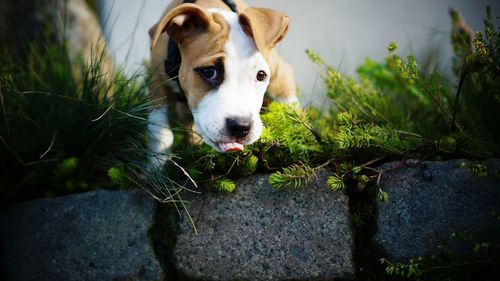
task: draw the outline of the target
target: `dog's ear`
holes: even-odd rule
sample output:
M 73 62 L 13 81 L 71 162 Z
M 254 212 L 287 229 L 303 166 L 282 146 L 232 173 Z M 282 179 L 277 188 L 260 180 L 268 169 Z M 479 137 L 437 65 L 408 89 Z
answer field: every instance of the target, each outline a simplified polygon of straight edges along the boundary
M 207 30 L 213 21 L 212 16 L 206 9 L 193 4 L 183 4 L 178 6 L 167 14 L 156 24 L 148 31 L 151 39 L 151 50 L 155 47 L 160 36 L 163 32 L 167 32 L 171 38 L 180 43 L 189 37 L 205 31 Z
M 251 7 L 244 10 L 239 16 L 239 21 L 245 33 L 254 39 L 257 49 L 266 55 L 279 42 L 284 38 L 288 30 L 289 18 L 287 15 L 270 9 L 262 8 L 255 8 Z

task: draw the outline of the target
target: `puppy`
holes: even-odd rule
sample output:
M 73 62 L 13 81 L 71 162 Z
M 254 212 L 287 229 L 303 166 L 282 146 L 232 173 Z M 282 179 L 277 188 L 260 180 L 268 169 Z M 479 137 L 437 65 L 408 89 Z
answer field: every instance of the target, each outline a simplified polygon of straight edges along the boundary
M 155 106 L 149 117 L 150 150 L 154 155 L 150 162 L 156 167 L 161 166 L 166 160 L 165 152 L 169 150 L 173 142 L 173 135 L 168 125 L 167 114 L 168 110 L 175 110 L 180 120 L 192 120 L 196 132 L 204 142 L 220 152 L 241 151 L 244 146 L 253 143 L 260 137 L 263 126 L 259 114 L 266 90 L 271 98 L 279 102 L 290 103 L 297 102 L 295 82 L 291 66 L 281 59 L 273 48 L 284 38 L 288 30 L 289 18 L 282 13 L 268 9 L 248 7 L 243 1 L 212 0 L 174 1 L 166 10 L 159 22 L 152 27 L 149 32 L 151 39 L 151 58 L 150 65 L 151 77 L 150 90 Z

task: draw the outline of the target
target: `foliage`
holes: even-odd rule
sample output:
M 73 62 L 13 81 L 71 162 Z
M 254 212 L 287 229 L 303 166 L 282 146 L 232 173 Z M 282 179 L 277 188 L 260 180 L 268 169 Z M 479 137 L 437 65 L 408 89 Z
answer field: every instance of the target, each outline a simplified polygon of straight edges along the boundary
M 324 67 L 326 71 L 322 75 L 327 87 L 327 94 L 333 104 L 332 111 L 336 113 L 349 111 L 364 120 L 368 120 L 377 124 L 384 124 L 399 129 L 421 134 L 428 137 L 435 137 L 437 132 L 442 132 L 447 126 L 446 119 L 442 116 L 446 114 L 452 90 L 441 85 L 441 78 L 437 73 L 427 76 L 418 71 L 418 67 L 415 58 L 411 55 L 405 60 L 396 53 L 397 46 L 393 41 L 388 48 L 389 52 L 385 63 L 377 63 L 371 60 L 367 59 L 363 65 L 358 68 L 358 81 L 352 78 L 346 78 L 338 71 L 319 60 L 319 66 Z M 317 55 L 308 49 L 308 54 L 312 60 L 317 62 Z M 438 100 L 440 104 L 433 104 Z
M 500 261 L 498 238 L 488 238 L 466 231 L 451 233 L 450 238 L 456 244 L 461 245 L 461 250 L 457 252 L 457 249 L 451 249 L 445 246 L 438 246 L 435 253 L 430 255 L 419 257 L 403 262 L 392 262 L 385 258 L 380 258 L 380 263 L 384 268 L 388 280 L 496 280 L 500 277 L 497 266 Z
M 122 167 L 112 167 L 108 169 L 108 175 L 110 180 L 114 183 L 119 186 L 126 186 L 127 182 L 127 175 Z
M 145 85 L 140 84 L 136 77 L 126 79 L 119 74 L 112 80 L 105 79 L 108 75 L 101 73 L 102 52 L 96 51 L 96 55 L 90 64 L 82 67 L 82 77 L 77 81 L 73 77 L 65 46 L 47 45 L 40 47 L 31 44 L 31 50 L 25 59 L 12 57 L 6 49 L 1 49 L 0 62 L 0 97 L 1 103 L 0 126 L 0 158 L 4 166 L 0 171 L 2 202 L 21 200 L 43 196 L 52 196 L 90 190 L 103 187 L 122 188 L 131 182 L 124 178 L 132 176 L 128 168 L 110 168 L 124 162 L 142 161 L 146 156 L 144 152 L 146 143 L 145 132 L 150 105 Z
M 338 174 L 334 174 L 336 175 L 330 176 L 328 177 L 327 182 L 327 187 L 333 191 L 343 190 L 345 187 L 344 181 L 342 179 Z
M 271 103 L 266 113 L 261 116 L 265 128 L 262 134 L 260 142 L 261 148 L 266 154 L 269 153 L 275 154 L 276 157 L 268 157 L 267 161 L 270 165 L 279 166 L 288 163 L 293 163 L 301 161 L 308 162 L 313 158 L 316 153 L 320 152 L 320 148 L 316 134 L 317 134 L 310 126 L 311 121 L 309 115 L 305 110 L 296 107 L 277 103 Z
M 497 154 L 499 153 L 500 127 L 498 120 L 500 120 L 500 113 L 497 109 L 500 105 L 500 36 L 499 29 L 494 27 L 491 9 L 487 6 L 484 32 L 477 32 L 473 34 L 456 11 L 451 11 L 453 29 L 451 33 L 451 41 L 456 54 L 453 69 L 459 83 L 455 96 L 452 129 L 462 129 L 475 138 L 481 138 L 482 144 Z
M 415 259 L 411 259 L 406 263 L 392 263 L 385 259 L 380 260 L 381 264 L 386 265 L 386 273 L 391 276 L 394 275 L 399 277 L 408 278 L 420 278 L 421 274 L 422 274 L 421 269 L 421 263 L 423 258 L 421 257 Z
M 224 177 L 215 181 L 214 185 L 214 189 L 217 191 L 221 192 L 225 192 L 229 193 L 234 191 L 236 187 L 235 183 L 231 180 L 225 177 Z
M 297 164 L 284 168 L 282 172 L 278 171 L 269 176 L 268 182 L 274 187 L 280 189 L 297 189 L 303 186 L 304 183 L 308 183 L 314 173 L 313 169 L 307 165 L 303 164 Z
M 316 111 L 297 108 L 296 106 L 271 103 L 262 116 L 265 128 L 261 139 L 241 152 L 226 154 L 220 154 L 205 145 L 186 148 L 186 144 L 177 141 L 174 150 L 179 157 L 179 165 L 185 168 L 195 181 L 217 187 L 216 181 L 221 177 L 235 177 L 247 175 L 256 171 L 275 172 L 269 176 L 269 183 L 276 188 L 298 188 L 309 181 L 314 175 L 316 170 L 329 166 L 336 166 L 337 183 L 329 182 L 329 188 L 344 187 L 343 182 L 355 179 L 359 182 L 358 186 L 361 190 L 375 174 L 364 174 L 359 171 L 369 172 L 371 168 L 363 165 L 363 161 L 369 157 L 380 160 L 385 159 L 397 159 L 413 153 L 416 155 L 436 149 L 433 142 L 428 143 L 419 135 L 395 130 L 385 125 L 378 125 L 360 120 L 353 114 L 349 112 L 341 112 L 332 120 L 326 117 L 317 121 L 310 118 Z M 355 166 L 360 170 L 356 173 L 349 170 Z M 330 123 L 329 127 L 324 126 L 325 119 Z
M 479 177 L 487 177 L 489 174 L 488 168 L 484 165 L 483 164 L 466 162 L 462 162 L 459 164 L 459 168 L 463 169 L 467 169 L 472 174 Z
M 180 165 L 186 168 L 195 180 L 212 182 L 222 176 L 231 178 L 250 174 L 243 169 L 249 158 L 253 159 L 251 171 L 273 172 L 268 183 L 277 188 L 296 188 L 309 181 L 317 169 L 325 167 L 333 168 L 333 174 L 327 182 L 327 187 L 333 190 L 342 190 L 348 185 L 362 191 L 369 183 L 379 179 L 382 172 L 374 167 L 382 161 L 413 158 L 420 159 L 499 155 L 499 143 L 494 136 L 496 123 L 483 119 L 478 121 L 485 126 L 477 126 L 475 122 L 486 109 L 474 98 L 476 104 L 470 104 L 468 96 L 482 94 L 481 104 L 497 105 L 500 87 L 494 87 L 498 81 L 498 43 L 500 36 L 493 29 L 489 9 L 484 39 L 479 32 L 474 40 L 465 40 L 461 37 L 452 35 L 457 57 L 462 63 L 457 65 L 457 72 L 464 80 L 462 86 L 450 84 L 438 73 L 426 73 L 421 71 L 413 55 L 403 58 L 397 54 L 397 43 L 389 43 L 386 61 L 380 64 L 368 59 L 357 71 L 358 79 L 344 77 L 340 72 L 325 64 L 319 55 L 310 50 L 306 51 L 309 57 L 324 71 L 321 75 L 327 87 L 328 101 L 332 104 L 328 112 L 321 112 L 312 108 L 306 109 L 297 106 L 272 103 L 267 107 L 261 117 L 265 126 L 261 139 L 253 145 L 246 147 L 242 153 L 218 154 L 206 146 L 186 148 L 182 141 L 174 150 L 180 158 Z M 381 201 L 390 200 L 385 192 L 377 188 L 376 193 Z M 499 120 L 498 111 L 490 110 L 487 117 Z M 455 14 L 452 21 L 458 22 Z

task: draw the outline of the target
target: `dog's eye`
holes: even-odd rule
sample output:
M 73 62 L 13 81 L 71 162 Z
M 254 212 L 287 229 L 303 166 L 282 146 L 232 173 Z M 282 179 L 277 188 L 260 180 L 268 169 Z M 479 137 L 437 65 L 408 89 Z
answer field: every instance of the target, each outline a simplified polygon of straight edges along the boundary
M 267 78 L 267 73 L 265 71 L 261 70 L 257 72 L 256 78 L 257 80 L 262 82 L 263 80 L 264 82 Z
M 224 79 L 224 64 L 222 59 L 218 59 L 213 65 L 205 66 L 194 68 L 194 71 L 198 73 L 199 77 L 207 84 L 212 88 L 215 88 L 221 85 Z
M 214 67 L 207 67 L 199 70 L 199 72 L 203 78 L 210 81 L 210 80 L 214 81 L 217 80 L 218 76 L 218 73 L 216 68 Z

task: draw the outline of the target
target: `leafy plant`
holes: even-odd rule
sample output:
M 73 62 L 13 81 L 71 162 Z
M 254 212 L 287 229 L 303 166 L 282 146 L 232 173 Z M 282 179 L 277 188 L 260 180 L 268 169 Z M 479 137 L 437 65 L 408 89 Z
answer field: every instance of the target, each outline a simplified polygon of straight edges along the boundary
M 498 243 L 498 239 L 487 239 L 479 235 L 466 231 L 461 232 L 455 232 L 450 234 L 451 239 L 465 246 L 460 253 L 452 250 L 445 246 L 438 246 L 435 253 L 425 256 L 419 257 L 403 262 L 393 262 L 385 258 L 381 258 L 379 262 L 383 266 L 389 280 L 474 280 L 478 279 L 483 280 L 497 280 L 500 275 L 496 266 L 499 262 Z
M 108 169 L 108 175 L 110 180 L 114 183 L 119 186 L 126 186 L 127 182 L 127 175 L 122 167 L 112 167 Z
M 327 187 L 333 191 L 343 190 L 345 187 L 344 181 L 343 181 L 341 177 L 336 174 L 332 176 L 330 176 L 328 177 L 327 182 Z
M 314 170 L 307 165 L 303 164 L 297 164 L 284 168 L 282 172 L 278 171 L 270 175 L 268 182 L 274 187 L 280 189 L 297 189 L 308 183 L 314 174 Z
M 236 187 L 235 183 L 231 180 L 227 178 L 223 177 L 225 178 L 221 178 L 215 181 L 214 185 L 214 189 L 217 191 L 221 192 L 225 192 L 229 193 L 234 191 Z
M 452 131 L 463 130 L 473 139 L 481 139 L 480 145 L 486 146 L 492 152 L 498 154 L 500 150 L 499 146 L 500 134 L 499 126 L 500 114 L 497 109 L 500 104 L 500 36 L 499 29 L 494 27 L 491 7 L 486 7 L 485 32 L 478 32 L 474 34 L 461 18 L 458 12 L 451 10 L 452 26 L 451 39 L 455 54 L 453 70 L 459 82 L 454 99 Z

